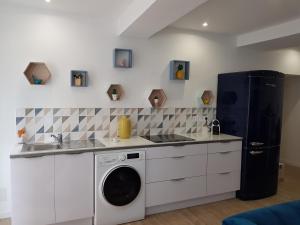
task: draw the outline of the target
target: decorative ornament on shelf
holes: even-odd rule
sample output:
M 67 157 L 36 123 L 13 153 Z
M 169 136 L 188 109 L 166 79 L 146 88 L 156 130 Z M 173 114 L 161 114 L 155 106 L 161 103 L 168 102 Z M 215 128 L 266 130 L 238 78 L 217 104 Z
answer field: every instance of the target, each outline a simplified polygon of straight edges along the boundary
M 190 63 L 189 61 L 177 60 L 174 60 L 170 61 L 170 69 L 169 67 L 170 72 L 169 77 L 170 75 L 170 80 L 179 80 L 183 81 L 185 80 L 189 80 L 190 72 Z
M 184 80 L 185 76 L 185 73 L 183 69 L 184 69 L 183 65 L 181 64 L 179 64 L 177 68 L 176 74 L 176 78 L 179 80 Z
M 152 107 L 157 108 L 159 108 L 163 106 L 167 98 L 163 90 L 164 89 L 153 89 L 151 92 L 151 93 L 148 99 L 150 102 L 152 106 Z
M 118 89 L 114 88 L 112 90 L 112 99 L 113 101 L 117 101 L 118 97 L 117 90 Z
M 41 62 L 30 62 L 24 72 L 25 77 L 26 77 L 30 84 L 35 85 L 45 85 L 47 82 L 51 77 L 50 71 L 48 69 L 45 63 Z
M 117 48 L 115 49 L 114 50 L 114 61 L 113 63 L 115 68 L 132 68 L 133 54 L 131 49 L 123 49 Z
M 205 90 L 202 95 L 201 98 L 204 105 L 207 106 L 211 105 L 213 101 L 214 96 L 212 91 L 210 90 Z
M 112 84 L 107 91 L 107 93 L 109 97 L 112 101 L 118 101 L 122 98 L 123 94 L 124 93 L 121 85 L 119 84 Z
M 72 70 L 71 73 L 71 86 L 76 87 L 87 87 L 88 85 L 88 72 L 86 71 L 76 70 Z

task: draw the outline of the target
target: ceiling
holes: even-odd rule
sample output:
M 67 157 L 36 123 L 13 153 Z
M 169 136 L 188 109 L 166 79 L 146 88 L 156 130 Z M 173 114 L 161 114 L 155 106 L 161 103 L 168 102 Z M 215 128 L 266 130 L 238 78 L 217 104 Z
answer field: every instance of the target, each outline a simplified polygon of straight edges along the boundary
M 171 25 L 178 28 L 179 28 L 221 33 L 232 34 L 236 35 L 278 24 L 300 17 L 300 0 L 210 0 L 194 10 Z M 203 22 L 208 22 L 208 26 L 204 27 L 202 26 Z
M 23 7 L 28 7 L 37 9 L 50 10 L 58 12 L 67 13 L 71 13 L 78 14 L 91 17 L 95 17 L 101 19 L 106 19 L 110 18 L 112 19 L 118 17 L 119 15 L 133 0 L 51 0 L 51 3 L 46 3 L 45 0 L 0 0 L 0 3 L 8 4 Z

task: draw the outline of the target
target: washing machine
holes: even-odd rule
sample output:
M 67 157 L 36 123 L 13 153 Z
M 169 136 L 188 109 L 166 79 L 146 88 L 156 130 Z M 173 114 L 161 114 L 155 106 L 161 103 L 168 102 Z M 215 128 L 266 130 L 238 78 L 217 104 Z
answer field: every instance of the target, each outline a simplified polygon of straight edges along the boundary
M 95 218 L 94 225 L 115 225 L 134 221 L 144 219 L 145 215 L 145 151 L 141 150 L 136 151 L 122 152 L 100 153 L 95 155 Z

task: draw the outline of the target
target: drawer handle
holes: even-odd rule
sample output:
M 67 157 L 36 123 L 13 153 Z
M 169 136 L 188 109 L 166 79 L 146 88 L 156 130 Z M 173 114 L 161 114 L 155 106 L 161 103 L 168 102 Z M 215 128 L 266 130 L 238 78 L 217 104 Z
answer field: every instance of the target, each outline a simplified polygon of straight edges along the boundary
M 173 179 L 170 181 L 175 182 L 184 181 L 186 179 L 184 178 L 179 178 L 177 179 Z
M 219 152 L 219 154 L 227 154 L 231 153 L 231 151 L 228 151 L 224 152 Z
M 184 156 L 178 156 L 174 157 L 171 158 L 175 159 L 181 159 L 186 157 Z
M 218 174 L 222 175 L 226 175 L 232 173 L 230 172 L 225 172 L 221 173 Z

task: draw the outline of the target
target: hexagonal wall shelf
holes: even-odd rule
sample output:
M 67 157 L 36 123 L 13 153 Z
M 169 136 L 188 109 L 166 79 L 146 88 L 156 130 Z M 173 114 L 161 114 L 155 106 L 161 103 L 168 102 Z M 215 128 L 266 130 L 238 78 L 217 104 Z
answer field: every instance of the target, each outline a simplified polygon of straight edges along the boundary
M 208 105 L 212 104 L 214 96 L 212 91 L 208 90 L 205 90 L 202 95 L 201 98 L 204 105 Z
M 162 107 L 166 101 L 167 98 L 163 90 L 164 89 L 153 89 L 148 99 L 149 99 L 150 103 L 151 103 L 152 107 L 157 108 Z
M 50 78 L 51 76 L 50 72 L 47 67 L 45 63 L 41 62 L 30 62 L 25 71 L 24 70 L 24 75 L 25 75 L 30 84 L 37 85 L 45 85 Z
M 121 85 L 117 84 L 112 84 L 107 91 L 107 93 L 109 97 L 112 101 L 116 101 L 120 100 L 124 93 Z

